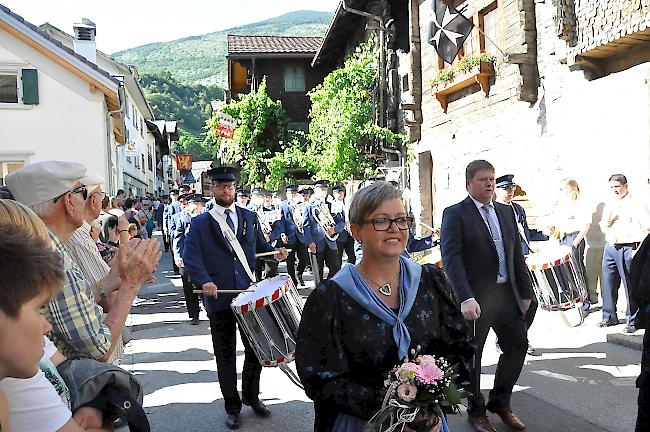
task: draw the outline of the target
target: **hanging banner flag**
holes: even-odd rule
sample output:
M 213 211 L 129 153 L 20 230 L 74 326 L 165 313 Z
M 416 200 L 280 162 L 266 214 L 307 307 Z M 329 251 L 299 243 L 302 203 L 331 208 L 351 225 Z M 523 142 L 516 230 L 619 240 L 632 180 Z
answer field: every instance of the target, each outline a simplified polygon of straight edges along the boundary
M 234 129 L 236 128 L 237 124 L 237 120 L 230 116 L 226 114 L 220 112 L 218 113 L 219 121 L 216 132 L 218 136 L 225 138 L 232 138 L 234 133 Z
M 180 171 L 186 171 L 191 170 L 192 166 L 192 154 L 177 154 L 176 157 L 177 170 Z
M 134 143 L 127 143 L 125 149 L 125 156 L 128 157 L 138 156 L 138 152 L 137 147 Z
M 463 44 L 471 32 L 473 26 L 472 22 L 451 6 L 449 6 L 445 0 L 433 0 L 430 15 L 430 19 L 428 37 L 429 44 L 433 45 L 439 56 L 447 63 L 452 64 Z

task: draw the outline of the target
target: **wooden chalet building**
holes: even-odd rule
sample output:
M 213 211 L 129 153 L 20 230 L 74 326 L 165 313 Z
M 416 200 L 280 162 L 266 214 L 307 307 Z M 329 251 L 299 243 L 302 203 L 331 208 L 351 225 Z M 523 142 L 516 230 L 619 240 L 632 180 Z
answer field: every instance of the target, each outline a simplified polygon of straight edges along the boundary
M 264 77 L 266 77 L 268 95 L 274 100 L 280 100 L 290 119 L 290 129 L 307 130 L 310 101 L 307 93 L 322 81 L 326 74 L 324 68 L 311 68 L 311 62 L 321 43 L 322 38 L 317 37 L 257 36 L 249 35 L 228 35 L 228 52 L 227 56 L 228 72 L 228 87 L 226 91 L 227 102 L 258 88 Z

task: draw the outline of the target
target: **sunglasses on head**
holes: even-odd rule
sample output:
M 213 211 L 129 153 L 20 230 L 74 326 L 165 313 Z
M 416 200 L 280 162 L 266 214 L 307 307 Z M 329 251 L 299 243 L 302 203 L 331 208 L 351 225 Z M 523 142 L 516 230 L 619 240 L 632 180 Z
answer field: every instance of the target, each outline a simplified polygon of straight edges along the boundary
M 81 193 L 84 200 L 86 200 L 88 196 L 88 191 L 85 185 L 84 185 L 77 187 L 60 195 L 53 199 L 53 200 L 56 204 L 57 201 L 68 193 L 75 194 Z

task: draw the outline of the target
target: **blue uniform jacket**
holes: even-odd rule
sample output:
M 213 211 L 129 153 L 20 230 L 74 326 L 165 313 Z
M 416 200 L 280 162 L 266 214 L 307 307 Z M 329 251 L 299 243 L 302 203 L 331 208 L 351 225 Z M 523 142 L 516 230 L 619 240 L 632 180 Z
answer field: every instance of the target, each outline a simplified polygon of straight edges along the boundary
M 174 259 L 182 259 L 182 254 L 183 252 L 185 239 L 190 225 L 191 217 L 188 211 L 181 211 L 180 213 L 176 214 L 172 217 L 172 223 L 173 227 L 172 236 L 172 250 L 174 255 Z
M 337 246 L 336 241 L 332 241 L 327 238 L 323 230 L 314 218 L 312 214 L 312 207 L 316 205 L 316 201 L 311 201 L 305 205 L 303 220 L 303 227 L 305 242 L 306 246 L 312 243 L 315 243 L 317 247 L 317 252 L 323 252 L 326 247 L 337 251 Z M 345 222 L 339 213 L 333 216 L 335 224 L 334 229 L 336 233 L 339 233 L 345 229 Z M 328 209 L 331 209 L 331 204 L 327 203 Z
M 522 227 L 524 231 L 528 244 L 532 241 L 543 241 L 548 240 L 548 236 L 539 231 L 534 229 L 530 229 L 528 225 L 526 216 L 525 211 L 522 206 L 516 203 L 512 202 L 511 204 L 515 210 L 516 220 Z M 522 250 L 525 256 L 531 252 L 526 242 L 522 240 Z
M 164 212 L 166 205 L 162 204 L 161 202 L 156 210 L 156 221 L 158 225 L 158 227 L 162 229 L 163 225 L 163 222 Z
M 164 227 L 167 227 L 167 231 L 170 236 L 174 233 L 172 231 L 170 228 L 171 220 L 173 215 L 181 212 L 180 202 L 176 201 L 176 202 L 170 204 L 166 206 L 163 213 Z
M 193 218 L 184 243 L 183 257 L 185 268 L 194 284 L 199 287 L 208 282 L 214 282 L 219 289 L 245 289 L 250 286 L 251 281 L 243 267 L 232 250 L 229 242 L 224 236 L 219 225 L 213 218 L 210 213 L 207 212 Z M 255 269 L 255 253 L 264 252 L 274 251 L 273 247 L 264 240 L 256 214 L 240 207 L 236 207 L 238 220 L 237 237 L 242 247 L 251 270 Z M 204 296 L 204 304 L 207 312 L 222 311 L 229 309 L 232 300 L 237 294 L 219 294 L 218 297 Z
M 282 215 L 282 232 L 287 236 L 288 240 L 288 244 L 295 244 L 297 239 L 297 228 L 294 222 L 293 216 L 293 212 L 291 207 L 286 200 L 281 202 L 280 208 Z
M 434 247 L 438 244 L 437 240 L 434 240 L 431 235 L 424 237 L 420 239 L 416 239 L 410 231 L 405 252 L 411 253 L 425 250 L 430 249 Z

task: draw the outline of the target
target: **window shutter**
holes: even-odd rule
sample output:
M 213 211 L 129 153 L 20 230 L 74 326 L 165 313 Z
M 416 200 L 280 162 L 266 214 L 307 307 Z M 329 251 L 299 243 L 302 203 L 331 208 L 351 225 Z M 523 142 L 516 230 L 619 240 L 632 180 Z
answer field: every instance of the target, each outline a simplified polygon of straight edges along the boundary
M 22 82 L 23 104 L 35 105 L 39 103 L 38 86 L 38 78 L 36 69 L 22 69 Z

